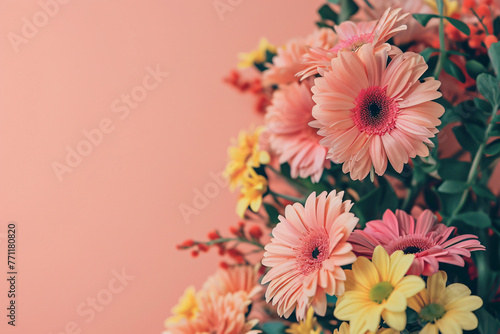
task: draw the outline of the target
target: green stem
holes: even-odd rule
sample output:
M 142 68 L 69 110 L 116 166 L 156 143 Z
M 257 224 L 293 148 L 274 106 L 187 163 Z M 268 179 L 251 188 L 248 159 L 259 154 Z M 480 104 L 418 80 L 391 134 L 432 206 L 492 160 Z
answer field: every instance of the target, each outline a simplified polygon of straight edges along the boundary
M 205 243 L 208 246 L 215 244 L 230 242 L 234 241 L 239 242 L 245 243 L 253 245 L 262 249 L 264 249 L 264 246 L 261 244 L 255 241 L 250 240 L 243 238 L 222 238 L 214 240 Z
M 458 204 L 452 214 L 448 222 L 451 222 L 455 216 L 459 213 L 465 203 L 469 193 L 471 186 L 475 184 L 476 179 L 478 172 L 478 167 L 480 162 L 489 137 L 489 135 L 495 124 L 494 122 L 490 121 L 484 135 L 483 140 L 476 153 L 472 162 L 471 167 L 469 171 L 466 183 L 468 187 L 463 193 Z M 500 106 L 498 104 L 493 107 L 492 112 L 492 117 L 494 117 L 496 113 Z
M 490 35 L 488 28 L 484 23 L 482 19 L 482 17 L 481 19 L 472 7 L 471 10 L 472 12 L 481 24 L 483 27 L 485 31 L 486 35 Z
M 442 69 L 444 61 L 446 57 L 445 37 L 444 32 L 444 25 L 443 10 L 442 5 L 437 7 L 439 7 L 440 22 L 439 25 L 439 34 L 440 48 L 440 52 L 437 64 L 434 73 L 434 79 L 438 79 Z
M 304 198 L 299 198 L 283 194 L 277 193 L 271 190 L 269 190 L 270 194 L 274 196 L 282 198 L 293 202 L 297 202 L 302 203 L 304 200 Z

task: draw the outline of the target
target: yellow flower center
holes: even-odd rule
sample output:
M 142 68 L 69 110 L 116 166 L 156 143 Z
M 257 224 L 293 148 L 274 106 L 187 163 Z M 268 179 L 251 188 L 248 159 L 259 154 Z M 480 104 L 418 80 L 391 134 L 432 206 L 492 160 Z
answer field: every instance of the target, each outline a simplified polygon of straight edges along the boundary
M 374 302 L 379 303 L 379 304 L 388 299 L 394 289 L 394 288 L 390 282 L 383 281 L 378 283 L 372 287 L 369 293 L 369 298 Z
M 427 322 L 433 322 L 443 317 L 446 313 L 445 309 L 442 305 L 435 303 L 430 303 L 430 304 L 424 307 L 419 314 L 419 317 L 423 320 Z

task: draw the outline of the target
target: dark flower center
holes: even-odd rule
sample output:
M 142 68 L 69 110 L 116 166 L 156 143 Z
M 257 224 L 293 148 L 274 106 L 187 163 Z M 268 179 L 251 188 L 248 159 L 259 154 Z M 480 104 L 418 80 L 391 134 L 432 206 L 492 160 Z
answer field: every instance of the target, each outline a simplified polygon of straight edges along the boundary
M 414 246 L 411 246 L 404 248 L 403 251 L 405 254 L 416 254 L 422 252 L 422 251 L 423 250 L 418 247 Z
M 386 91 L 386 87 L 372 86 L 360 91 L 354 102 L 355 107 L 351 110 L 354 124 L 358 127 L 359 130 L 371 134 L 382 135 L 391 130 L 395 127 L 397 115 L 398 115 L 399 107 L 395 100 L 387 95 Z
M 377 118 L 380 114 L 381 110 L 380 106 L 376 103 L 371 103 L 368 108 L 370 113 L 370 116 L 374 118 Z
M 317 246 L 312 252 L 312 257 L 315 259 L 317 259 L 320 253 L 320 251 Z

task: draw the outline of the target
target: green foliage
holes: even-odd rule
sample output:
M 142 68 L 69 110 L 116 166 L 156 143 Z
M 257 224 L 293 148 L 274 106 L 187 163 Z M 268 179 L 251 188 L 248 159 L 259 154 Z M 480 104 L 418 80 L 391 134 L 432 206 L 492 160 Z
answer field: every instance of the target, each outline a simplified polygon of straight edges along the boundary
M 483 212 L 467 212 L 456 215 L 453 220 L 460 221 L 465 223 L 473 227 L 486 228 L 491 226 L 491 220 L 489 216 Z

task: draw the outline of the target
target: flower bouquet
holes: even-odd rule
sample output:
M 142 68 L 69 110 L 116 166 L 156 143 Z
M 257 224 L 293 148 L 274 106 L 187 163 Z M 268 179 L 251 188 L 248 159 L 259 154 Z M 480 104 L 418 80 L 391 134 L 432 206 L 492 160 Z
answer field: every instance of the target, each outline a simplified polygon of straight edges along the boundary
M 240 193 L 235 212 L 243 219 L 226 233 L 216 230 L 209 233 L 206 241 L 185 240 L 177 248 L 191 251 L 193 256 L 216 248 L 224 260 L 214 275 L 198 291 L 188 288 L 166 322 L 166 333 L 266 334 L 373 333 L 497 333 L 500 328 L 500 208 L 497 166 L 500 156 L 500 51 L 500 2 L 488 0 L 331 0 L 319 9 L 317 29 L 276 47 L 264 38 L 254 52 L 241 54 L 239 67 L 225 79 L 232 86 L 256 96 L 256 110 L 263 116 L 261 125 L 242 131 L 230 150 L 226 174 L 230 188 Z

